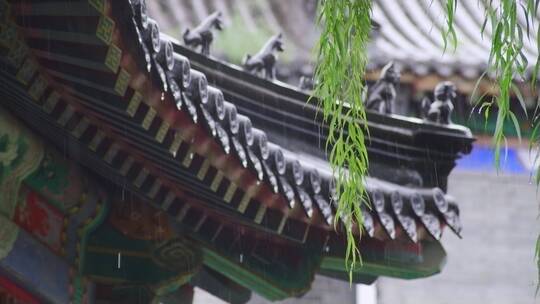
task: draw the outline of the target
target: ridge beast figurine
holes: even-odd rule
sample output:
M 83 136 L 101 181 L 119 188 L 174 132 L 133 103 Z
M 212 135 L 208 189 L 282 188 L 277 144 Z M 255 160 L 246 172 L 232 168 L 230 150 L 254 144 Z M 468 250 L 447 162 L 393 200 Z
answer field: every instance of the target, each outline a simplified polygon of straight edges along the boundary
M 422 106 L 421 104 L 423 118 L 429 121 L 442 124 L 451 124 L 450 117 L 454 108 L 453 102 L 457 95 L 457 90 L 455 84 L 449 81 L 445 81 L 440 83 L 435 87 L 434 92 L 434 100 L 432 103 L 426 96 L 422 101 Z
M 276 73 L 275 66 L 278 57 L 277 52 L 284 52 L 282 34 L 280 33 L 271 37 L 261 49 L 258 53 L 252 56 L 252 55 L 247 54 L 243 61 L 243 65 L 246 70 L 250 72 L 254 71 L 257 75 L 264 71 L 264 78 L 271 80 L 274 80 L 276 77 Z
M 299 89 L 305 91 L 309 91 L 313 90 L 315 86 L 315 82 L 313 78 L 314 77 L 306 76 L 301 76 L 299 80 L 299 86 L 298 84 Z
M 396 86 L 399 82 L 400 78 L 399 72 L 396 68 L 394 62 L 390 62 L 382 69 L 380 78 L 368 91 L 368 96 L 366 105 L 366 109 L 375 110 L 380 113 L 385 114 L 394 114 L 396 98 Z
M 223 23 L 222 16 L 221 12 L 218 11 L 213 13 L 203 20 L 194 30 L 186 29 L 183 35 L 183 39 L 186 45 L 190 47 L 195 48 L 201 46 L 201 54 L 208 56 L 210 53 L 210 46 L 213 40 L 213 33 L 212 31 L 214 28 L 221 31 L 223 28 Z

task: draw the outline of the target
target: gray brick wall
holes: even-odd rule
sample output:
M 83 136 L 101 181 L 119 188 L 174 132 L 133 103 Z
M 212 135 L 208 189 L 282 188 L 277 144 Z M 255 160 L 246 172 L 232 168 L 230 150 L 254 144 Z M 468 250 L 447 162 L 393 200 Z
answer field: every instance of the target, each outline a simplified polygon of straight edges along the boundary
M 350 287 L 348 282 L 341 281 L 321 276 L 317 276 L 310 291 L 300 298 L 289 299 L 284 301 L 274 302 L 270 302 L 254 294 L 249 304 L 265 304 L 269 303 L 290 304 L 351 304 L 355 303 L 355 286 Z
M 535 291 L 538 272 L 533 261 L 535 240 L 540 232 L 538 217 L 538 199 L 535 185 L 529 183 L 529 176 L 498 176 L 491 174 L 456 172 L 450 176 L 449 191 L 459 202 L 464 229 L 462 240 L 447 232 L 442 240 L 448 255 L 448 262 L 442 273 L 434 277 L 412 281 L 382 279 L 378 280 L 379 296 L 379 304 L 423 304 L 478 303 L 503 304 L 540 303 L 540 297 L 535 298 Z

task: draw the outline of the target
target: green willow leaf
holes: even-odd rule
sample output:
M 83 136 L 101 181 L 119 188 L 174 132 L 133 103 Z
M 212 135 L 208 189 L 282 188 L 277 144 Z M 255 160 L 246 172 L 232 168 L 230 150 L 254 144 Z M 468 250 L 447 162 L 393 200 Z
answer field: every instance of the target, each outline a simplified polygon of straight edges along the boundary
M 318 54 L 315 75 L 316 85 L 313 96 L 318 96 L 319 108 L 322 112 L 324 121 L 330 126 L 326 144 L 329 160 L 335 175 L 338 192 L 335 229 L 342 227 L 347 238 L 346 257 L 347 269 L 352 270 L 356 263 L 361 261 L 355 238 L 359 232 L 356 227 L 361 227 L 362 221 L 360 205 L 368 202 L 363 182 L 368 169 L 368 156 L 364 140 L 368 133 L 363 102 L 365 96 L 364 75 L 367 60 L 366 51 L 371 25 L 371 10 L 372 0 L 320 0 L 318 22 L 321 27 L 321 34 L 317 47 Z M 537 48 L 540 52 L 540 26 L 535 21 L 538 11 L 540 0 L 476 0 L 486 9 L 481 29 L 482 39 L 489 22 L 492 34 L 488 62 L 488 71 L 492 72 L 498 87 L 498 95 L 492 100 L 484 101 L 478 110 L 487 119 L 491 112 L 491 107 L 495 105 L 497 109 L 496 127 L 493 136 L 497 169 L 499 169 L 500 147 L 507 146 L 503 123 L 508 120 L 514 124 L 517 134 L 521 137 L 521 132 L 517 117 L 511 110 L 510 105 L 511 96 L 516 96 L 522 108 L 525 109 L 525 103 L 522 95 L 515 83 L 515 79 L 525 78 L 528 71 L 532 71 L 531 86 L 535 88 L 540 66 L 540 55 L 536 60 L 534 68 L 530 69 L 528 60 L 524 54 L 524 38 L 530 39 L 531 28 L 536 28 L 537 36 Z M 454 24 L 458 0 L 445 0 L 446 25 L 443 31 L 444 51 L 450 43 L 456 49 L 458 40 Z M 532 124 L 534 137 L 539 133 L 538 120 L 535 113 Z M 519 18 L 518 12 L 525 15 L 525 26 Z M 539 139 L 532 139 L 536 145 L 540 145 Z M 475 86 L 475 92 L 481 82 L 480 78 Z
M 335 176 L 338 193 L 335 222 L 335 229 L 343 228 L 347 241 L 345 256 L 346 265 L 352 280 L 352 271 L 357 263 L 362 263 L 356 239 L 361 236 L 362 216 L 360 205 L 365 202 L 366 192 L 364 185 L 364 179 L 367 173 L 368 159 L 365 138 L 367 131 L 363 99 L 364 93 L 364 75 L 367 58 L 366 50 L 371 28 L 371 8 L 372 0 L 324 0 L 320 2 L 318 21 L 322 31 L 317 47 L 318 53 L 315 75 L 316 86 L 312 95 L 318 97 L 319 107 L 322 111 L 324 121 L 330 125 L 326 145 L 329 160 Z
M 522 137 L 521 136 L 521 128 L 519 124 L 519 122 L 517 118 L 513 112 L 509 112 L 509 117 L 510 117 L 512 122 L 513 122 L 514 127 L 519 140 L 521 142 Z
M 528 118 L 528 113 L 526 108 L 526 104 L 523 96 L 520 89 L 514 84 L 512 82 L 512 90 L 515 95 L 516 96 L 523 111 L 526 117 Z
M 492 31 L 490 55 L 488 61 L 488 70 L 495 73 L 495 80 L 498 86 L 498 94 L 493 101 L 486 101 L 480 106 L 479 111 L 483 111 L 487 123 L 490 108 L 494 103 L 497 107 L 497 114 L 496 125 L 493 137 L 493 141 L 495 148 L 495 159 L 497 170 L 500 165 L 500 149 L 503 143 L 507 146 L 503 123 L 508 120 L 512 122 L 519 138 L 521 138 L 521 129 L 517 118 L 510 108 L 510 102 L 512 93 L 516 96 L 522 109 L 526 112 L 525 102 L 520 90 L 515 84 L 515 79 L 526 78 L 526 74 L 529 68 L 529 63 L 523 51 L 525 35 L 530 39 L 531 27 L 535 28 L 535 21 L 537 17 L 540 0 L 525 0 L 521 1 L 511 0 L 478 0 L 478 5 L 485 7 L 486 11 L 481 29 L 482 40 L 488 23 L 490 23 Z M 540 122 L 535 112 L 532 121 L 532 135 L 530 139 L 530 150 L 533 145 L 540 145 L 538 137 Z M 540 68 L 540 55 L 536 59 L 536 62 L 531 70 L 531 87 L 535 90 Z M 447 8 L 446 24 L 454 21 L 454 14 L 447 9 L 454 5 L 456 0 L 446 0 Z M 536 24 L 537 40 L 537 50 L 540 54 L 540 25 Z M 518 22 L 518 15 L 520 8 L 525 17 L 525 30 L 522 23 Z M 540 182 L 540 169 L 535 174 L 537 186 Z M 446 42 L 449 35 L 448 31 L 443 31 L 443 38 Z M 537 260 L 540 280 L 540 261 L 537 254 Z M 536 247 L 537 253 L 540 252 L 540 240 Z M 453 27 L 449 24 L 448 28 Z M 475 92 L 478 86 L 477 82 Z

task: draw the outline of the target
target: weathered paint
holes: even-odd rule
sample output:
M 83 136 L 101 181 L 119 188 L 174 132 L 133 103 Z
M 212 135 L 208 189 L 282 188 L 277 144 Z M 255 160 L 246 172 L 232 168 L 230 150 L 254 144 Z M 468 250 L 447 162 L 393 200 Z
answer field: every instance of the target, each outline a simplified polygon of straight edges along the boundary
M 60 304 L 71 302 L 71 298 L 69 293 L 71 281 L 70 276 L 70 267 L 62 258 L 54 254 L 25 231 L 20 229 L 10 251 L 0 262 L 0 269 L 10 277 L 15 279 L 22 284 L 21 286 L 49 302 Z

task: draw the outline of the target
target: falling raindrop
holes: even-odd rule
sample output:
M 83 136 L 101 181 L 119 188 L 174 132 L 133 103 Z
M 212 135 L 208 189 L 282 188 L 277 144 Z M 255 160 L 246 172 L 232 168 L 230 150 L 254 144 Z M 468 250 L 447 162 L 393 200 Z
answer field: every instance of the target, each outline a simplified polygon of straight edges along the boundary
M 121 252 L 118 252 L 117 261 L 117 268 L 120 269 L 121 267 Z
M 240 254 L 240 263 L 243 263 L 243 254 Z
M 162 92 L 161 95 L 161 101 L 164 101 L 165 97 L 164 92 Z

